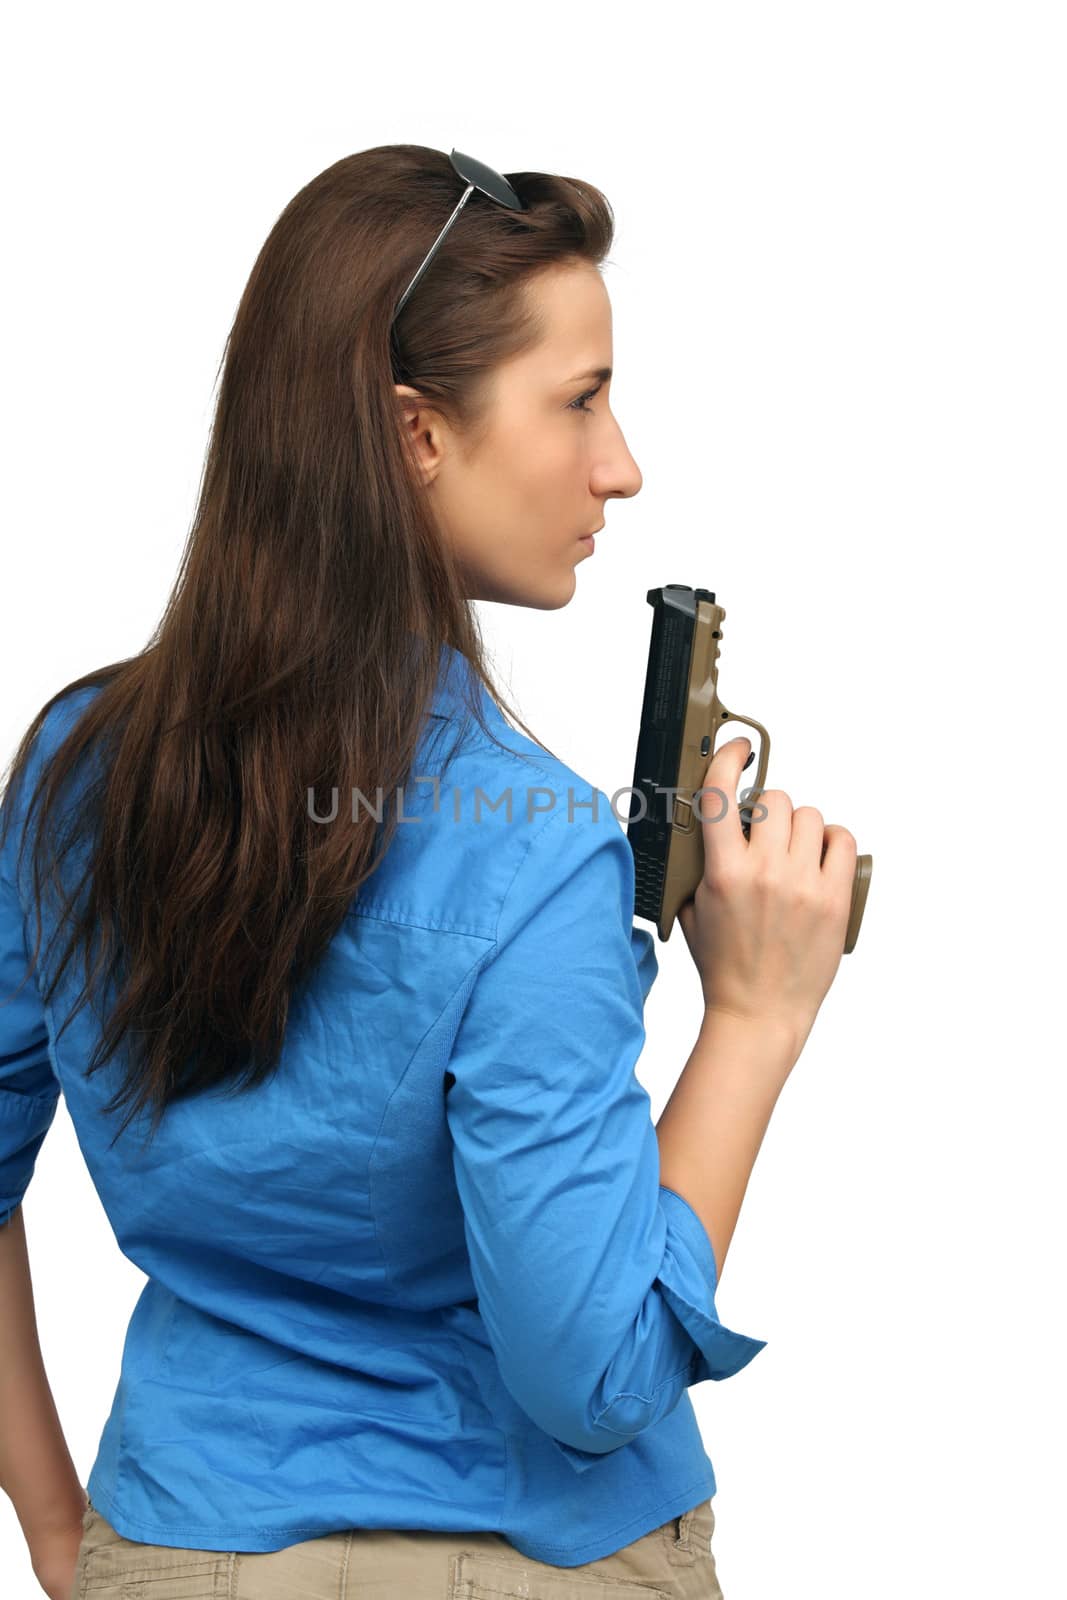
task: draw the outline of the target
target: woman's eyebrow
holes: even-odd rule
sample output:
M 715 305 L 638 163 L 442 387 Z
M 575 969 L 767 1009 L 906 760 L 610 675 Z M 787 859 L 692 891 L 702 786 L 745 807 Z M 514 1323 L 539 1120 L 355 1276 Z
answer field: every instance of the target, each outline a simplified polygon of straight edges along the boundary
M 613 369 L 609 366 L 591 368 L 568 379 L 566 383 L 573 383 L 593 378 L 597 379 L 602 382 L 606 382 L 611 379 Z

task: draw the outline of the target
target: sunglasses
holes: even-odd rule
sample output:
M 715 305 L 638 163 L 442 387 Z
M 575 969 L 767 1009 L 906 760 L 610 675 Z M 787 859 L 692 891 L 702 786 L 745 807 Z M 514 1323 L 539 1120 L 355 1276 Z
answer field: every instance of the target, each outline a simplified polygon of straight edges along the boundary
M 506 208 L 525 211 L 525 206 L 510 183 L 499 173 L 473 158 L 453 149 L 450 154 L 451 166 L 468 185 L 397 304 L 392 319 L 393 324 L 441 246 L 450 229 L 475 189 Z

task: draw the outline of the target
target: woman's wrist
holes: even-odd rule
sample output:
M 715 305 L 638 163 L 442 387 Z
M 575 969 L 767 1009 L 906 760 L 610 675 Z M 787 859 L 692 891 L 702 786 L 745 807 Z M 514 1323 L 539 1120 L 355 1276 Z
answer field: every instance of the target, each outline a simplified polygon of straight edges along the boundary
M 743 1050 L 746 1056 L 766 1062 L 781 1071 L 784 1079 L 798 1059 L 811 1027 L 810 1019 L 769 1012 L 747 1014 L 718 1004 L 705 1004 L 698 1040 L 705 1040 L 710 1035 Z
M 51 1495 L 46 1505 L 26 1508 L 24 1503 L 15 1507 L 25 1541 L 31 1551 L 51 1539 L 65 1534 L 76 1526 L 80 1529 L 88 1503 L 87 1493 L 75 1476 L 67 1481 Z

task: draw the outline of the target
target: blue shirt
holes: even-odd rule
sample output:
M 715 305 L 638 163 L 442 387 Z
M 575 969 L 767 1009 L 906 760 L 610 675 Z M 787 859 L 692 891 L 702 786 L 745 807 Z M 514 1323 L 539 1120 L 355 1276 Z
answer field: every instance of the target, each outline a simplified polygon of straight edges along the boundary
M 648 1096 L 634 1073 L 644 1040 L 643 1004 L 658 970 L 652 933 L 635 928 L 633 853 L 607 796 L 513 728 L 483 688 L 477 690 L 503 752 L 474 726 L 446 769 L 433 763 L 445 730 L 454 740 L 465 657 L 447 649 L 393 845 L 353 901 L 313 980 L 291 1009 L 280 1072 L 251 1093 L 224 1085 L 170 1105 L 151 1144 L 146 1111 L 108 1148 L 121 1116 L 100 1111 L 120 1080 L 123 1052 L 86 1080 L 100 1017 L 87 1005 L 59 1036 L 83 980 L 80 952 L 47 1007 L 35 976 L 21 987 L 36 932 L 28 845 L 20 872 L 15 854 L 42 752 L 56 744 L 97 689 L 76 690 L 51 708 L 17 799 L 0 867 L 0 1222 L 21 1202 L 62 1091 L 93 1182 L 122 1252 L 148 1276 L 129 1323 L 116 1392 L 87 1485 L 93 1503 L 124 1537 L 164 1545 L 262 1552 L 349 1527 L 499 1533 L 530 1558 L 567 1568 L 611 1554 L 717 1490 L 689 1396 L 691 1386 L 738 1372 L 765 1344 L 722 1326 L 715 1308 L 716 1261 L 704 1226 L 684 1198 L 659 1182 L 659 1151 Z M 43 961 L 55 929 L 43 905 Z

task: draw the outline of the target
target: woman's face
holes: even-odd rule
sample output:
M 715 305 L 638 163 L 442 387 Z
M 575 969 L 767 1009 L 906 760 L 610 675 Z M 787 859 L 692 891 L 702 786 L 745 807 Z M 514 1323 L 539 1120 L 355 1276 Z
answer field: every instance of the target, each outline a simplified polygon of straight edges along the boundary
M 467 597 L 543 609 L 561 608 L 574 596 L 576 565 L 594 553 L 586 537 L 603 526 L 605 500 L 637 494 L 643 480 L 609 404 L 610 378 L 602 380 L 591 370 L 613 366 L 611 304 L 599 270 L 585 263 L 546 269 L 525 288 L 543 316 L 546 335 L 538 347 L 501 365 L 493 376 L 493 397 L 487 432 L 473 449 L 434 412 L 421 405 L 418 390 L 397 384 L 397 393 L 412 403 L 403 407 L 405 433 L 426 483 L 437 524 L 453 549 L 465 578 Z

